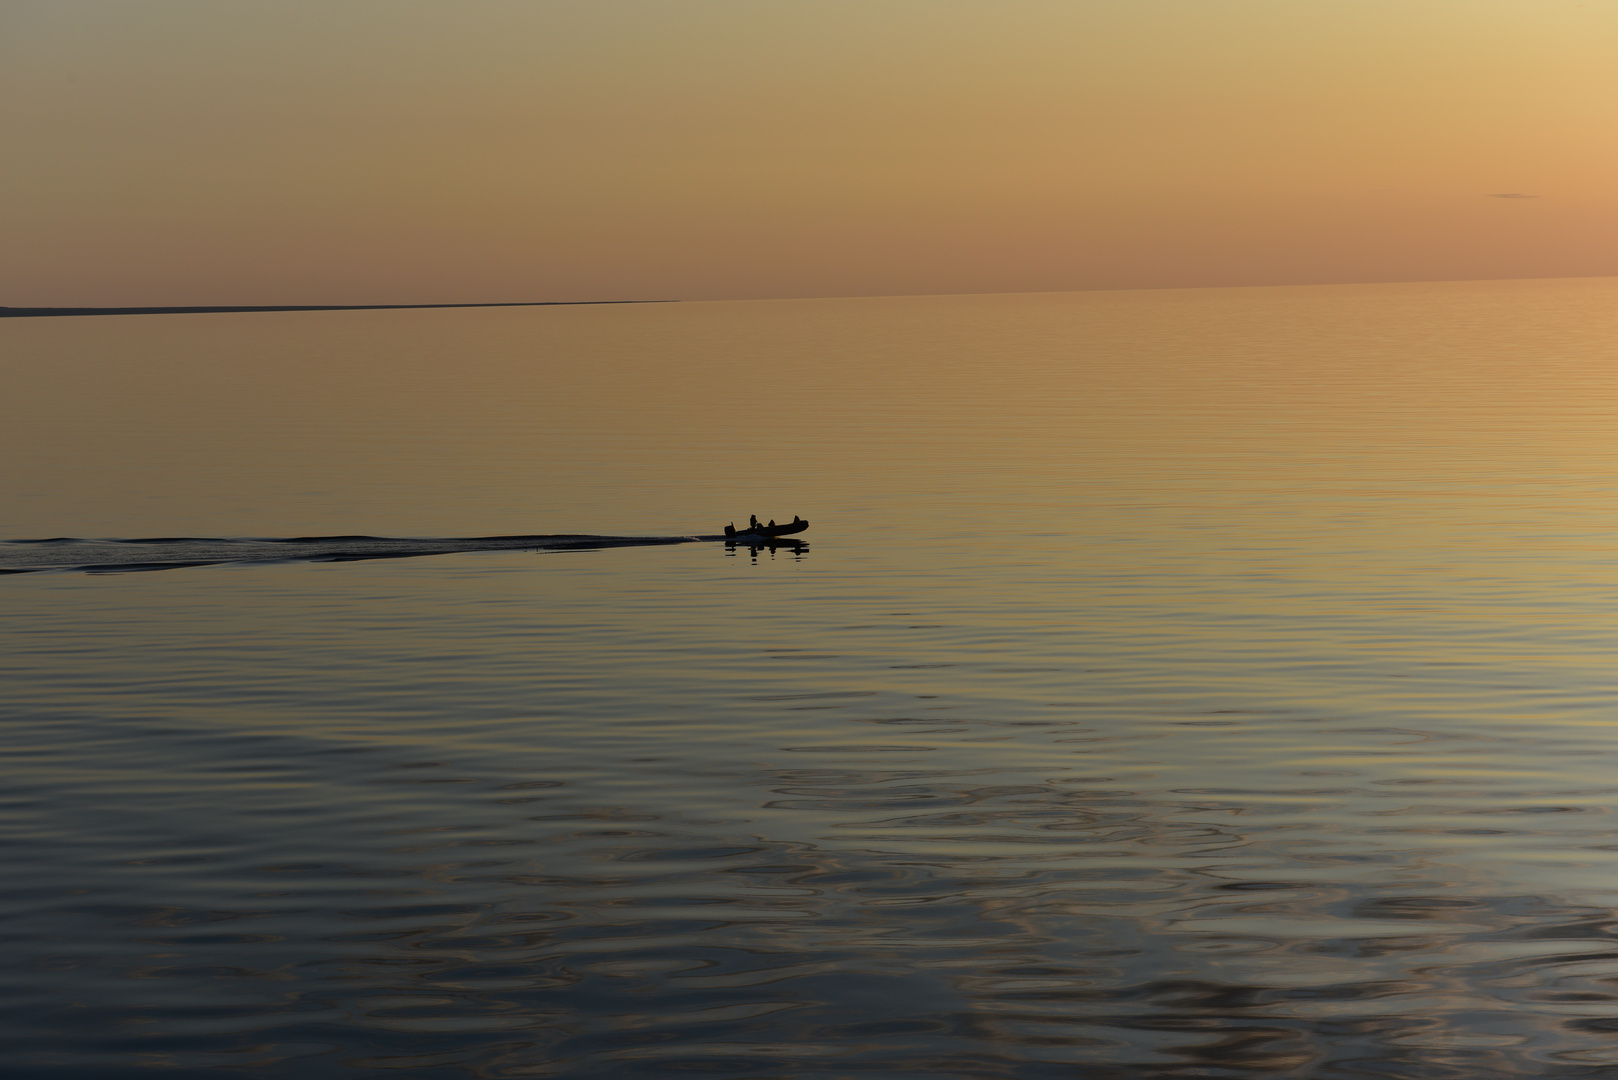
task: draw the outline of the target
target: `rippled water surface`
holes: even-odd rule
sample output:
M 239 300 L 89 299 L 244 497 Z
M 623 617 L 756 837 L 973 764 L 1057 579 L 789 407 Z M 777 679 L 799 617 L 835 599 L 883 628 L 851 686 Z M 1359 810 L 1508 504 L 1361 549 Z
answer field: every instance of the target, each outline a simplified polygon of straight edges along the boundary
M 746 515 L 813 521 L 802 546 L 545 546 L 329 562 L 237 561 L 136 573 L 57 569 L 0 576 L 5 1050 L 7 1077 L 841 1078 L 1612 1078 L 1618 1064 L 1618 280 L 1585 280 L 518 309 L 11 320 L 0 326 L 0 539 L 230 544 L 355 535 L 443 551 L 446 537 L 700 537 Z

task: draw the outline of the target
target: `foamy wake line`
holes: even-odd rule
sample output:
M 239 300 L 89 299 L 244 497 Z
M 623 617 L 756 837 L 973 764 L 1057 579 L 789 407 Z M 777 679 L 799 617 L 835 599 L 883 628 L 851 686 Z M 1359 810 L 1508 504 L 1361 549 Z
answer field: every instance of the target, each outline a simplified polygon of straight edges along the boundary
M 72 570 L 96 573 L 139 572 L 226 563 L 310 561 L 337 562 L 485 551 L 562 551 L 641 546 L 655 546 L 727 540 L 723 535 L 650 537 L 564 534 L 435 539 L 342 536 L 278 538 L 217 538 L 171 537 L 127 539 L 86 539 L 65 537 L 34 540 L 0 541 L 0 574 Z M 797 546 L 795 541 L 780 540 L 781 546 Z

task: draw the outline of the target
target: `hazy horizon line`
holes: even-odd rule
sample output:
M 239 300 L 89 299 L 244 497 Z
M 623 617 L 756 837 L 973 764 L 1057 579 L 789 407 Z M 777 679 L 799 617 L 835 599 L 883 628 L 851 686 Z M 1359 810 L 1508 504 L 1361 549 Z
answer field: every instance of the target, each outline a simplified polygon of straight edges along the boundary
M 1609 274 L 1543 275 L 1512 277 L 1379 279 L 1324 282 L 1278 282 L 1240 285 L 1222 284 L 994 290 L 955 292 L 816 294 L 787 296 L 545 301 L 499 301 L 383 304 L 169 305 L 120 305 L 116 306 L 56 305 L 0 306 L 0 318 L 84 315 L 141 314 L 240 313 L 296 311 L 399 310 L 417 309 L 637 304 L 759 302 L 818 299 L 876 299 L 939 296 L 1030 295 L 1054 293 L 1127 292 L 1278 288 L 1311 288 L 1368 285 L 1429 284 L 1492 281 L 1572 280 L 1618 277 L 1618 271 Z

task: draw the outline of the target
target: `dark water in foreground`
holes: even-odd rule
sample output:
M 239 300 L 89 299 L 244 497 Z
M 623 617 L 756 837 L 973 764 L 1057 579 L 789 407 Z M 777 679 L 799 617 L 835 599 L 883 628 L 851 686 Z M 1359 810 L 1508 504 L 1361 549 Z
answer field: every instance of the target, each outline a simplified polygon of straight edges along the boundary
M 103 318 L 6 324 L 0 420 L 4 538 L 195 538 L 587 536 L 703 536 L 746 514 L 814 520 L 802 546 L 755 550 L 714 543 L 479 551 L 343 562 L 233 562 L 144 573 L 29 572 L 0 577 L 5 1055 L 7 1077 L 591 1077 L 1448 1078 L 1618 1076 L 1618 516 L 1617 282 L 1581 280 L 599 308 Z

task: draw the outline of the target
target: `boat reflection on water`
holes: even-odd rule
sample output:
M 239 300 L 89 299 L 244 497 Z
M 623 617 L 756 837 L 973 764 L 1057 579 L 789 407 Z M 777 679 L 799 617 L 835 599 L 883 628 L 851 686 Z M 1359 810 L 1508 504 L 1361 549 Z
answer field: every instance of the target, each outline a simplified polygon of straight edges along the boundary
M 779 551 L 789 552 L 796 560 L 801 560 L 809 551 L 809 544 L 805 541 L 779 537 L 764 537 L 753 535 L 747 535 L 734 538 L 727 538 L 724 545 L 726 557 L 733 557 L 740 551 L 747 551 L 755 562 L 760 553 L 767 551 L 772 558 Z

